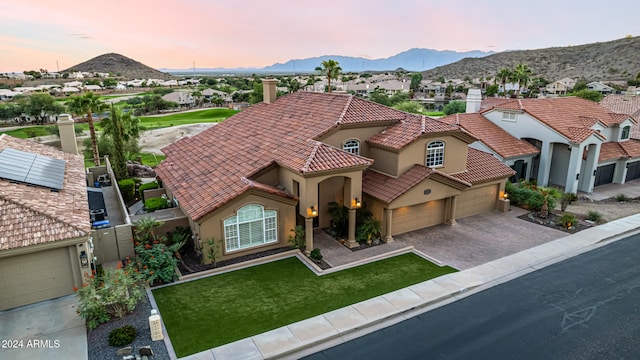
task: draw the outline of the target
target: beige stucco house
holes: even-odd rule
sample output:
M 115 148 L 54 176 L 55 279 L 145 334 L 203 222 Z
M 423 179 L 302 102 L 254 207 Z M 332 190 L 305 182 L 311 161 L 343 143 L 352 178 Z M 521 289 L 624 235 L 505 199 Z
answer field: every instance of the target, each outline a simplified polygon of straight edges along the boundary
M 73 293 L 73 288 L 81 286 L 91 274 L 91 263 L 93 256 L 89 237 L 91 232 L 83 156 L 67 152 L 28 140 L 14 138 L 7 135 L 0 135 L 0 310 L 16 307 Z M 67 120 L 72 124 L 70 130 L 73 135 L 73 120 Z
M 438 224 L 454 224 L 456 219 L 495 209 L 506 180 L 515 172 L 490 154 L 468 147 L 477 139 L 459 126 L 423 116 L 401 112 L 351 95 L 328 93 L 296 92 L 276 99 L 275 80 L 267 79 L 264 83 L 264 101 L 191 138 L 186 138 L 164 148 L 166 159 L 155 169 L 170 196 L 189 218 L 196 246 L 207 254 L 209 239 L 221 240 L 219 260 L 289 245 L 288 238 L 297 224 L 305 227 L 307 250 L 313 249 L 313 229 L 330 226 L 327 203 L 334 201 L 347 207 L 349 216 L 348 242 L 355 243 L 357 207 L 366 206 L 382 224 L 384 238 L 391 242 L 396 235 Z

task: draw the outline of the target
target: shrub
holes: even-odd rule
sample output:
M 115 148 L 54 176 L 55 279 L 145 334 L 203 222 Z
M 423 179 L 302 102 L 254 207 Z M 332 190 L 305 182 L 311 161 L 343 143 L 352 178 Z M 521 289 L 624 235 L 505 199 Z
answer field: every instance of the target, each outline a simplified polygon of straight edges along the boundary
M 573 202 L 577 200 L 578 196 L 574 193 L 563 193 L 561 199 L 561 211 L 565 211 L 568 206 L 569 205 Z
M 631 199 L 625 194 L 619 194 L 615 196 L 615 200 L 621 202 L 629 201 Z
M 124 179 L 118 181 L 118 186 L 121 193 L 125 202 L 131 201 L 134 197 L 135 193 L 135 181 L 132 179 Z
M 570 213 L 564 213 L 561 217 L 561 223 L 562 227 L 569 229 L 570 228 L 576 223 L 576 217 L 574 214 Z
M 144 190 L 154 189 L 159 188 L 159 185 L 157 181 L 152 182 L 140 185 L 138 189 L 139 193 L 140 194 L 143 201 L 145 200 L 144 197 Z
M 290 235 L 288 239 L 290 244 L 291 249 L 299 249 L 304 250 L 306 244 L 305 231 L 303 226 L 299 225 L 298 225 L 293 229 L 290 230 L 293 232 L 293 235 Z
M 155 197 L 157 198 L 152 198 L 145 200 L 144 205 L 145 203 L 145 210 L 148 212 L 153 212 L 157 210 L 169 208 L 168 200 L 160 197 Z
M 88 283 L 85 283 L 80 289 L 74 288 L 79 297 L 78 315 L 87 321 L 87 325 L 89 329 L 94 329 L 100 324 L 106 322 L 112 317 L 121 317 L 134 310 L 139 301 L 143 298 L 144 294 L 140 275 L 131 265 L 121 268 L 121 263 L 119 263 L 119 268 L 114 270 L 109 268 L 103 269 L 102 277 L 96 277 L 95 274 L 90 276 Z
M 602 214 L 597 211 L 593 210 L 589 210 L 587 214 L 587 219 L 594 222 L 599 223 L 603 222 L 603 218 Z
M 136 336 L 136 331 L 134 327 L 130 325 L 127 325 L 122 327 L 115 329 L 108 333 L 109 345 L 111 346 L 120 347 L 132 343 Z
M 321 250 L 318 248 L 314 248 L 310 253 L 310 258 L 315 261 L 319 261 L 322 260 L 323 256 L 321 254 Z
M 137 263 L 138 269 L 144 279 L 152 285 L 163 283 L 169 283 L 178 278 L 175 269 L 178 261 L 174 254 L 184 245 L 184 242 L 179 243 L 168 246 L 156 240 L 154 244 L 143 244 L 137 241 L 135 249 L 138 259 Z

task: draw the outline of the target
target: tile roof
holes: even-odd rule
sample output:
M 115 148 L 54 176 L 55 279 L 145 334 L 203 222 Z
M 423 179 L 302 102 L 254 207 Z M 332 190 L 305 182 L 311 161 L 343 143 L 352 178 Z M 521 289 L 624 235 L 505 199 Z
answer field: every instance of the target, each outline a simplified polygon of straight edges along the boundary
M 481 105 L 480 111 L 482 112 L 482 111 L 490 109 L 494 107 L 505 103 L 514 101 L 514 99 L 508 98 L 489 97 L 482 100 Z
M 260 103 L 252 106 L 221 123 L 190 138 L 185 138 L 162 149 L 167 158 L 156 168 L 156 172 L 176 197 L 187 214 L 196 220 L 226 203 L 250 188 L 241 178 L 248 178 L 274 163 L 302 174 L 369 165 L 372 160 L 348 153 L 314 140 L 341 125 L 368 123 L 390 124 L 395 123 L 412 115 L 349 95 L 330 93 L 316 93 L 299 91 L 279 98 L 271 104 Z
M 601 162 L 609 160 L 619 159 L 636 158 L 640 158 L 640 139 L 628 139 L 630 140 L 619 142 L 607 142 L 602 144 L 601 147 L 598 161 Z
M 56 192 L 44 187 L 13 183 L 7 180 L 0 179 L 0 251 L 84 236 L 90 233 L 89 209 L 83 156 L 65 153 L 56 148 L 23 139 L 19 139 L 3 134 L 0 138 L 0 149 L 11 148 L 66 161 L 63 189 Z
M 410 114 L 407 114 L 407 117 L 398 123 L 391 126 L 380 133 L 372 136 L 366 141 L 371 145 L 384 147 L 399 150 L 426 134 L 430 134 L 453 135 L 469 143 L 477 140 L 472 135 L 464 131 L 460 131 L 461 128 L 457 125 L 451 124 L 435 119 L 429 117 Z
M 468 148 L 467 165 L 467 171 L 451 175 L 451 176 L 463 181 L 473 184 L 505 178 L 515 174 L 514 170 L 507 166 L 490 154 L 473 148 Z
M 415 165 L 398 177 L 394 177 L 369 169 L 364 172 L 362 183 L 363 192 L 387 203 L 391 202 L 427 178 L 433 178 L 437 180 L 447 179 L 458 183 L 460 188 L 466 188 L 472 185 L 464 181 L 438 171 L 435 169 L 429 168 L 419 164 Z
M 462 128 L 471 133 L 497 154 L 505 159 L 513 157 L 540 153 L 538 149 L 526 141 L 516 138 L 478 113 L 469 113 L 467 114 L 453 114 L 440 119 L 441 121 L 462 126 Z
M 519 99 L 497 105 L 485 112 L 495 109 L 516 110 L 524 111 L 558 132 L 573 142 L 580 143 L 593 134 L 602 137 L 597 131 L 589 129 L 585 122 L 587 120 L 591 122 L 599 121 L 606 126 L 616 124 L 620 122 L 620 116 L 612 113 L 607 109 L 591 101 L 577 97 L 560 97 L 558 98 L 532 99 Z
M 632 116 L 638 123 L 632 126 L 630 136 L 636 139 L 640 139 L 640 96 L 635 96 L 611 94 L 604 97 L 600 103 L 600 105 L 615 113 L 624 114 Z

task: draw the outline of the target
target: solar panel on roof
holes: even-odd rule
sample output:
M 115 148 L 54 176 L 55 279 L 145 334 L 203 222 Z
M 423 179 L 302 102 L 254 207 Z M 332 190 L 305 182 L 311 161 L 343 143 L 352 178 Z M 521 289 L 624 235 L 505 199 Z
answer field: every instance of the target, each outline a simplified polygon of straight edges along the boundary
M 66 161 L 31 153 L 10 148 L 5 148 L 0 153 L 0 177 L 8 180 L 46 187 L 58 190 L 63 189 L 64 177 L 64 173 Z

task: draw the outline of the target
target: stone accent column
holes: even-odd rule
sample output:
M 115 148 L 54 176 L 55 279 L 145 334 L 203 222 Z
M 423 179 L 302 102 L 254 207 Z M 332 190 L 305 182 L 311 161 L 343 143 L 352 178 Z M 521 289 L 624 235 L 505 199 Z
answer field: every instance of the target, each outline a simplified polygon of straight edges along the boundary
M 348 235 L 347 242 L 348 240 L 348 245 L 350 248 L 359 246 L 358 245 L 358 244 L 355 237 L 356 231 L 356 208 L 352 208 L 348 210 L 349 217 L 348 220 Z
M 455 221 L 456 215 L 457 196 L 453 196 L 449 199 L 451 199 L 450 206 L 450 212 L 449 210 L 447 225 L 452 226 L 456 224 L 456 219 Z
M 393 211 L 394 210 L 386 208 L 388 209 L 385 209 L 386 217 L 386 231 L 385 242 L 389 243 L 394 241 L 393 237 L 392 236 L 392 215 Z
M 309 218 L 305 218 L 305 244 L 306 248 L 305 250 L 305 254 L 308 255 L 310 254 L 311 250 L 313 250 L 313 218 L 311 217 Z

